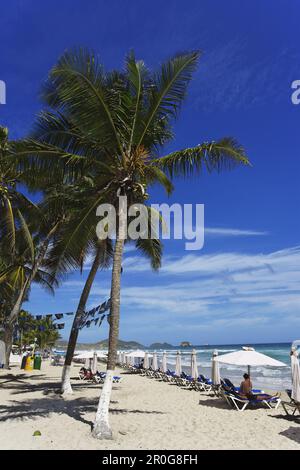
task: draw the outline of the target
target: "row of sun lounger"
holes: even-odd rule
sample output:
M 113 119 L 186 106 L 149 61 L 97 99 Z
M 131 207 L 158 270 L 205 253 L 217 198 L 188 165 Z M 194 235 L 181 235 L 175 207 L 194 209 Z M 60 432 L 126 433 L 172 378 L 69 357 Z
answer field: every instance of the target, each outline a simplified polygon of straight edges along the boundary
M 138 373 L 142 375 L 146 376 L 150 378 L 154 378 L 162 381 L 175 384 L 186 389 L 191 389 L 202 392 L 204 391 L 209 392 L 213 391 L 214 387 L 211 381 L 202 375 L 199 376 L 197 380 L 193 379 L 192 377 L 187 375 L 183 373 L 181 376 L 177 376 L 174 372 L 169 370 L 165 373 L 161 371 L 154 371 L 150 369 L 145 369 L 130 365 L 125 364 L 121 364 L 121 366 L 128 369 L 133 373 Z

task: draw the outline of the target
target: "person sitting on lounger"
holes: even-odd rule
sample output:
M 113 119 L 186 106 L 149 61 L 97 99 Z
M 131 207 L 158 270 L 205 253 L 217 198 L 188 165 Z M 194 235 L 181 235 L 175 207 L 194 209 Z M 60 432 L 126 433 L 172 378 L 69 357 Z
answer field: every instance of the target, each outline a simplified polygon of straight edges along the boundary
M 248 399 L 252 399 L 253 398 L 252 387 L 252 383 L 249 375 L 245 373 L 243 376 L 244 380 L 241 382 L 240 387 L 240 395 L 242 395 L 248 398 Z
M 279 395 L 277 394 L 273 396 L 265 393 L 257 393 L 253 394 L 252 389 L 252 383 L 249 374 L 244 373 L 243 378 L 245 379 L 241 382 L 240 387 L 239 395 L 248 399 L 249 400 L 257 400 L 259 401 L 264 400 L 268 400 L 279 397 Z

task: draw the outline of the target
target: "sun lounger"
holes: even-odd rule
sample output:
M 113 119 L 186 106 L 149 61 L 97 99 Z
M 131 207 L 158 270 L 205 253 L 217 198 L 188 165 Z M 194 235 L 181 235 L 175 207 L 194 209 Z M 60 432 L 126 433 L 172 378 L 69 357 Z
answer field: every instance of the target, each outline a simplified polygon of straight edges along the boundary
M 154 373 L 154 377 L 157 379 L 162 380 L 165 374 L 163 372 L 159 371 L 155 371 Z
M 246 398 L 242 396 L 237 393 L 228 392 L 224 392 L 223 396 L 228 404 L 233 408 L 239 411 L 243 411 L 249 406 L 256 406 L 259 404 L 265 404 L 269 409 L 273 408 L 277 409 L 281 401 L 280 397 L 277 395 L 273 396 L 266 394 L 262 394 L 256 398 L 250 399 Z
M 295 416 L 297 410 L 300 415 L 300 403 L 292 401 L 290 402 L 281 401 L 282 406 L 287 416 Z
M 204 376 L 205 375 L 200 374 L 198 378 L 198 382 L 202 385 L 203 389 L 203 391 L 209 392 L 212 391 L 213 387 L 212 381 Z
M 175 382 L 176 378 L 175 372 L 173 371 L 168 370 L 164 376 L 163 380 L 167 382 Z
M 94 379 L 96 383 L 104 383 L 106 375 L 106 373 L 104 372 L 98 372 L 94 375 Z M 122 377 L 118 376 L 113 376 L 113 378 L 112 382 L 115 383 L 120 383 L 122 381 Z
M 300 414 L 300 403 L 293 400 L 291 394 L 292 394 L 292 390 L 288 389 L 286 389 L 286 392 L 290 400 L 289 402 L 285 401 L 282 401 L 281 403 L 286 415 L 290 416 L 294 416 L 298 410 L 299 414 Z

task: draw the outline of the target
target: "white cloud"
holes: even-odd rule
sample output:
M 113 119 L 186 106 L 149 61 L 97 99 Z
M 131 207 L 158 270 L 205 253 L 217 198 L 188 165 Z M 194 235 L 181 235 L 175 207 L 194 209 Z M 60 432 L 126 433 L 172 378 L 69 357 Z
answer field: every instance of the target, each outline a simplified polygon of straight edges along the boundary
M 195 273 L 206 276 L 216 274 L 228 279 L 234 273 L 246 271 L 250 274 L 259 271 L 268 271 L 273 274 L 277 269 L 282 272 L 297 271 L 300 264 L 300 247 L 297 247 L 265 254 L 263 253 L 257 254 L 250 254 L 234 252 L 207 254 L 190 254 L 180 257 L 170 256 L 166 256 L 163 261 L 163 265 L 160 271 L 162 275 L 176 274 L 180 275 L 195 274 Z M 133 272 L 150 271 L 149 263 L 142 258 L 133 255 L 125 260 L 123 265 L 127 272 Z
M 248 230 L 243 230 L 231 228 L 218 228 L 209 227 L 205 228 L 205 235 L 224 236 L 240 237 L 241 236 L 264 236 L 268 235 L 268 232 L 264 231 Z
M 300 304 L 300 248 L 296 247 L 267 254 L 225 253 L 205 255 L 188 255 L 176 258 L 167 258 L 160 275 L 151 274 L 147 264 L 144 260 L 134 257 L 128 258 L 125 270 L 128 274 L 127 283 L 133 273 L 144 271 L 142 286 L 140 276 L 137 285 L 132 284 L 122 287 L 122 307 L 132 314 L 125 321 L 133 324 L 137 321 L 137 317 L 142 311 L 144 328 L 149 323 L 158 325 L 163 321 L 171 322 L 174 327 L 181 323 L 183 315 L 188 324 L 194 325 L 207 323 L 212 327 L 215 323 L 219 326 L 233 324 L 242 326 L 275 322 L 273 317 L 292 318 Z M 99 292 L 95 287 L 94 294 Z

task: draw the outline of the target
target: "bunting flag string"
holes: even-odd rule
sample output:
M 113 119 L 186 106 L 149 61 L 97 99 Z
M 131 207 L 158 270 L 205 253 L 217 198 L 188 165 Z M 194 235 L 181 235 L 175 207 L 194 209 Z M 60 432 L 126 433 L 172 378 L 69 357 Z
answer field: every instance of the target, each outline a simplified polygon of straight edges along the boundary
M 70 316 L 70 315 L 74 315 L 74 312 L 68 312 L 64 313 L 49 314 L 39 315 L 35 315 L 36 320 L 40 321 L 41 320 L 44 318 L 49 319 L 60 319 L 64 317 L 65 315 Z
M 100 305 L 84 313 L 79 320 L 77 328 L 81 329 L 85 327 L 90 328 L 93 322 L 94 322 L 95 327 L 99 321 L 99 327 L 100 327 L 106 314 L 104 312 L 108 311 L 110 309 L 111 303 L 111 299 L 108 299 L 108 300 L 104 302 Z M 95 319 L 94 320 L 94 315 L 102 313 L 102 316 Z
M 93 324 L 100 327 L 106 315 L 109 322 L 109 315 L 105 313 L 110 309 L 111 305 L 111 299 L 109 299 L 97 306 L 88 311 L 84 311 L 79 318 L 75 327 L 77 329 L 81 329 L 85 327 L 90 328 Z M 65 313 L 61 313 L 41 315 L 35 315 L 36 320 L 40 321 L 44 318 L 54 320 L 60 320 L 67 316 L 74 315 L 74 312 L 69 312 Z M 65 323 L 54 323 L 53 326 L 54 329 L 62 329 L 65 327 Z M 95 319 L 94 316 L 102 314 Z

